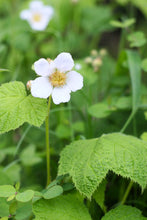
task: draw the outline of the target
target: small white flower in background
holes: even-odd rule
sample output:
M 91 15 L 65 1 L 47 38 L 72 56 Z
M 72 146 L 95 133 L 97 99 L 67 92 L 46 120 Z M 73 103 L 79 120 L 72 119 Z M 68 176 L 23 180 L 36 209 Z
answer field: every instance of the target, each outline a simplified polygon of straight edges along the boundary
M 73 66 L 74 66 L 74 62 L 70 53 L 67 53 L 63 52 L 58 55 L 55 59 L 55 60 L 46 59 L 42 58 L 35 62 L 34 65 L 34 69 L 36 73 L 40 76 L 31 82 L 31 92 L 32 96 L 42 98 L 48 98 L 51 94 L 54 103 L 57 104 L 68 102 L 70 99 L 70 93 L 79 90 L 83 87 L 83 79 L 82 75 L 77 72 L 72 70 Z
M 27 20 L 33 30 L 37 30 L 40 31 L 45 30 L 54 13 L 54 9 L 50 6 L 46 6 L 42 4 L 44 3 L 40 1 L 32 1 L 29 6 L 29 9 L 27 10 L 23 10 L 20 14 L 21 19 L 26 20 Z
M 74 68 L 77 70 L 80 70 L 82 67 L 82 65 L 78 63 L 76 63 Z

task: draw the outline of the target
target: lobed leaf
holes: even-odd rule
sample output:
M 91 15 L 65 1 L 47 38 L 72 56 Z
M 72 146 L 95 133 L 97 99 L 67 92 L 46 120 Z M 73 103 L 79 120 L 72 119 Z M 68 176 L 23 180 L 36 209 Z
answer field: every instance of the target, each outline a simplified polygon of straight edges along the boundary
M 94 191 L 93 197 L 98 205 L 100 206 L 102 210 L 105 209 L 104 200 L 105 202 L 105 194 L 106 186 L 107 182 L 105 178 L 99 185 L 95 192 Z
M 145 36 L 143 32 L 138 32 L 140 31 L 132 33 L 129 35 L 128 36 L 128 40 L 130 43 L 130 47 L 140 47 L 146 44 L 147 41 Z
M 42 199 L 38 201 L 33 204 L 33 212 L 35 215 L 35 220 L 47 220 L 51 219 L 56 220 L 76 220 L 91 220 L 91 218 L 86 207 L 85 207 L 83 203 L 77 196 L 71 195 L 64 195 L 50 200 L 46 200 Z
M 36 98 L 30 95 L 27 96 L 27 95 L 24 84 L 20 82 L 15 81 L 15 82 L 6 83 L 1 86 L 0 89 L 0 133 L 8 132 L 9 131 L 17 128 L 23 124 L 25 122 L 27 122 L 33 125 L 38 126 L 42 126 L 40 125 L 44 122 L 47 112 L 47 104 L 45 99 Z
M 146 186 L 147 180 L 147 148 L 146 143 L 132 136 L 126 135 L 119 133 L 111 133 L 113 134 L 104 135 L 99 138 L 93 139 L 76 141 L 72 143 L 68 146 L 62 151 L 61 156 L 59 163 L 59 175 L 63 175 L 68 173 L 71 176 L 76 187 L 81 193 L 90 198 L 96 189 L 105 177 L 109 170 L 110 170 L 121 176 L 129 178 L 140 185 L 143 190 Z

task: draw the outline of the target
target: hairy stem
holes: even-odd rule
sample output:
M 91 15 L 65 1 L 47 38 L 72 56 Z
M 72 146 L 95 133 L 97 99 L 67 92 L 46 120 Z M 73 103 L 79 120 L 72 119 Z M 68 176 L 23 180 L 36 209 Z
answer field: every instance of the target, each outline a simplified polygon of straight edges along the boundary
M 51 97 L 50 95 L 48 102 L 48 113 L 45 121 L 46 133 L 46 155 L 47 169 L 47 187 L 51 181 L 50 168 L 50 151 L 49 136 L 49 117 L 51 102 Z

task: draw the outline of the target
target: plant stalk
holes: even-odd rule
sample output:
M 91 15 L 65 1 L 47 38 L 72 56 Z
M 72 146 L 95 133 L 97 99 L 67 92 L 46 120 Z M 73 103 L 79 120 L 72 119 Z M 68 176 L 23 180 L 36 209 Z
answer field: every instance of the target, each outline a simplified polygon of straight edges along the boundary
M 128 196 L 133 185 L 133 181 L 130 181 L 130 182 L 127 188 L 122 200 L 120 204 L 123 205 L 125 203 Z
M 49 185 L 51 181 L 50 168 L 50 150 L 49 135 L 49 117 L 51 102 L 51 97 L 50 95 L 48 102 L 48 107 L 47 116 L 45 121 L 46 133 L 46 154 L 47 170 L 47 185 L 46 183 L 47 187 Z

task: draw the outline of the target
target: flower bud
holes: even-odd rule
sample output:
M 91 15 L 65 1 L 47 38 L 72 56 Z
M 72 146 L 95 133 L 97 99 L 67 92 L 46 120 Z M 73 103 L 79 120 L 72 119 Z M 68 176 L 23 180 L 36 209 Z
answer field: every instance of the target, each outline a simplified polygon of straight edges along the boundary
M 101 49 L 99 52 L 99 53 L 102 57 L 106 55 L 107 54 L 107 50 L 105 49 Z
M 92 51 L 91 49 L 91 55 L 96 57 L 98 54 L 97 50 L 93 49 Z
M 97 57 L 99 58 L 94 59 L 93 63 L 91 64 L 95 67 L 100 67 L 102 65 L 102 61 L 101 58 Z
M 50 64 L 52 61 L 52 59 L 48 58 L 47 59 L 48 63 Z
M 92 58 L 90 57 L 86 57 L 84 61 L 85 61 L 86 64 L 91 64 L 92 62 Z

